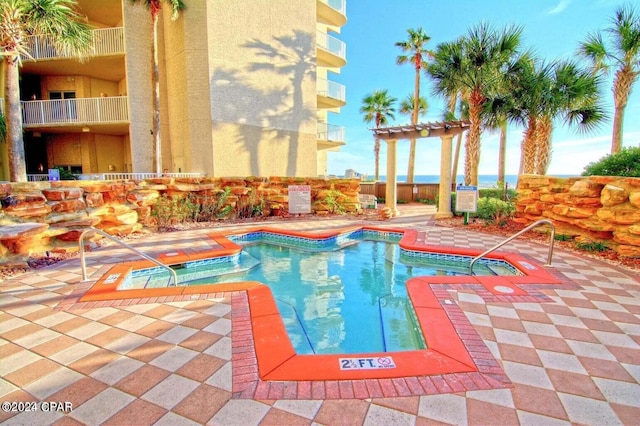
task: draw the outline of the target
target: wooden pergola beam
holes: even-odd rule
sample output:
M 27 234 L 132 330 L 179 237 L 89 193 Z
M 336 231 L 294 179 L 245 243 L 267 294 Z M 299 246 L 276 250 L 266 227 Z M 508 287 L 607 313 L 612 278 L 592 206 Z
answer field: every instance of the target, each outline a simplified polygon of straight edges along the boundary
M 454 136 L 467 130 L 470 125 L 470 121 L 466 120 L 460 121 L 432 122 L 425 123 L 421 123 L 414 125 L 406 125 L 381 128 L 372 128 L 374 135 L 380 139 L 385 140 L 393 139 L 397 140 L 402 139 L 416 139 L 428 137 Z

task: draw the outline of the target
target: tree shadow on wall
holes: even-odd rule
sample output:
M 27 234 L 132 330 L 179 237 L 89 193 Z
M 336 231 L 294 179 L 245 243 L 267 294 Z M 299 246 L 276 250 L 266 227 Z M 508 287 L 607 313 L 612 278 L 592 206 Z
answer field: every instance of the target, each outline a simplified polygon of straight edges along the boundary
M 278 103 L 267 109 L 268 115 L 263 117 L 276 132 L 278 139 L 289 140 L 289 152 L 287 166 L 287 176 L 295 176 L 297 171 L 298 150 L 301 142 L 300 137 L 304 123 L 315 120 L 315 110 L 305 106 L 305 102 L 303 86 L 305 79 L 315 80 L 316 67 L 315 52 L 315 42 L 311 33 L 295 30 L 292 35 L 274 36 L 271 43 L 255 39 L 247 42 L 242 46 L 253 50 L 256 57 L 262 60 L 251 63 L 247 69 L 252 72 L 266 71 L 279 76 L 289 77 L 290 85 L 278 90 L 265 93 L 269 102 L 274 94 L 278 93 L 282 96 Z
M 260 157 L 260 143 L 263 137 L 263 129 L 259 126 L 268 127 L 268 120 L 283 104 L 283 100 L 288 95 L 285 89 L 266 91 L 251 87 L 247 82 L 238 77 L 242 73 L 238 70 L 217 68 L 212 77 L 212 116 L 214 120 L 214 128 L 222 123 L 236 123 L 243 124 L 242 131 L 237 134 L 234 141 L 236 147 L 226 147 L 222 148 L 238 153 L 244 151 L 249 153 L 249 159 L 250 175 L 261 176 L 259 157 Z M 258 105 L 266 105 L 261 110 Z

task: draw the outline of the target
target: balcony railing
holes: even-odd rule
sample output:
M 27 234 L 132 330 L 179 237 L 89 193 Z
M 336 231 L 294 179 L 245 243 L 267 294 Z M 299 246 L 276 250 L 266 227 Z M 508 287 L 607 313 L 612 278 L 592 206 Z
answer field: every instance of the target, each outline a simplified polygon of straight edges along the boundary
M 122 54 L 125 52 L 124 39 L 124 31 L 122 27 L 116 27 L 114 28 L 108 28 L 92 30 L 91 35 L 92 38 L 88 56 L 102 56 L 118 54 Z M 28 36 L 26 40 L 31 58 L 23 55 L 21 60 L 30 60 L 64 58 L 76 57 L 77 55 L 64 51 L 59 50 L 52 41 L 51 36 Z
M 342 15 L 346 15 L 346 0 L 321 0 L 321 1 L 342 14 Z
M 317 95 L 323 96 L 345 102 L 346 100 L 345 90 L 345 86 L 336 82 L 318 77 L 317 82 Z
M 320 31 L 317 31 L 316 40 L 317 46 L 345 60 L 346 60 L 346 44 L 342 41 L 338 39 Z
M 57 100 L 21 101 L 23 114 L 23 126 L 55 125 L 57 124 L 76 123 L 80 124 L 129 122 L 127 97 L 123 96 L 113 97 L 84 98 Z
M 203 177 L 203 173 L 164 173 L 160 174 L 154 173 L 106 173 L 84 174 L 78 174 L 78 180 L 141 180 L 161 177 L 178 178 L 196 178 Z M 27 181 L 49 181 L 49 175 L 47 174 L 27 174 Z
M 318 139 L 319 140 L 337 142 L 344 142 L 345 138 L 345 129 L 343 126 L 333 125 L 326 123 L 317 123 Z

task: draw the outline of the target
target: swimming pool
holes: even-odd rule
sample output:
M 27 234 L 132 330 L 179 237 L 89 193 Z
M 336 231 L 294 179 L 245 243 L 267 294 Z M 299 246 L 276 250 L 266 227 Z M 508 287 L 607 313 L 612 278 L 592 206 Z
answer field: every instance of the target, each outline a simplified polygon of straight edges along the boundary
M 470 257 L 418 252 L 401 249 L 398 244 L 402 234 L 367 231 L 360 230 L 325 239 L 312 239 L 269 233 L 252 233 L 230 236 L 229 239 L 242 245 L 242 251 L 233 255 L 181 264 L 176 267 L 181 284 L 192 285 L 246 281 L 260 281 L 270 287 L 292 344 L 297 354 L 342 354 L 396 352 L 424 349 L 426 345 L 413 308 L 407 297 L 406 281 L 415 276 L 448 276 L 463 275 L 468 272 Z M 167 285 L 168 273 L 161 268 L 136 270 L 120 289 L 161 287 Z M 486 260 L 473 272 L 484 275 L 515 275 L 517 270 L 503 261 Z

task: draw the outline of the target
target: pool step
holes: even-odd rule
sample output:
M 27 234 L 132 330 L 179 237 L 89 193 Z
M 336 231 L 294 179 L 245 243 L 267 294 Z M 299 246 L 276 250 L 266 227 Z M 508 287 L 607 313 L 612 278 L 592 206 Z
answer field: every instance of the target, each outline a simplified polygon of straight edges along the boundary
M 260 260 L 243 251 L 239 257 L 228 261 L 208 264 L 202 264 L 190 267 L 179 266 L 174 268 L 178 276 L 179 285 L 184 285 L 201 284 L 206 282 L 213 283 L 221 281 L 219 277 L 224 277 L 235 274 L 244 273 L 260 264 Z M 131 289 L 154 288 L 163 288 L 168 286 L 169 282 L 169 273 L 163 269 L 156 268 L 148 273 L 130 277 L 127 282 L 122 285 L 118 288 L 122 290 Z

